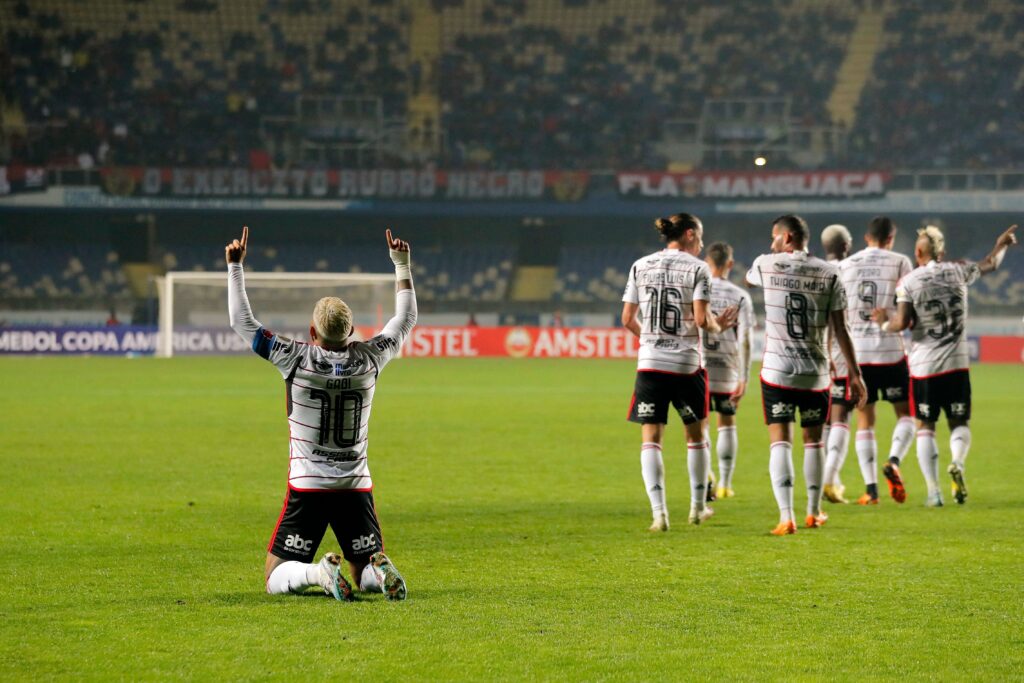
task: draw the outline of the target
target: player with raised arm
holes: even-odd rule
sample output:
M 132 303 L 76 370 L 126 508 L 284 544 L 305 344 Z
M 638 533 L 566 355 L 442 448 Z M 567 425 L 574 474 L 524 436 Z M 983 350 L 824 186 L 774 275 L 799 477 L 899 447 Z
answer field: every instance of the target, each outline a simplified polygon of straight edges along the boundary
M 825 335 L 827 327 L 834 334 L 849 367 L 849 383 L 852 400 L 861 405 L 864 399 L 864 389 L 845 319 L 846 301 L 837 266 L 808 254 L 809 229 L 805 221 L 797 215 L 783 215 L 773 221 L 771 253 L 759 256 L 746 274 L 748 283 L 763 288 L 765 296 L 765 349 L 761 372 L 762 402 L 771 444 L 769 470 L 773 489 L 780 512 L 780 522 L 770 533 L 781 536 L 796 533 L 793 496 L 792 425 L 799 410 L 804 441 L 804 473 L 808 496 L 806 524 L 808 528 L 821 527 L 828 517 L 820 510 L 824 463 L 822 428 L 829 412 L 830 396 L 829 366 Z
M 945 262 L 944 236 L 939 228 L 932 226 L 921 229 L 915 247 L 915 257 L 919 267 L 903 278 L 896 290 L 897 309 L 893 314 L 881 307 L 875 309 L 873 318 L 885 332 L 897 333 L 912 326 L 910 357 L 911 399 L 917 423 L 917 457 L 928 488 L 926 506 L 941 507 L 943 502 L 938 482 L 938 450 L 935 434 L 936 421 L 944 411 L 950 430 L 950 447 L 952 462 L 948 469 L 952 482 L 952 492 L 957 504 L 966 503 L 967 491 L 964 475 L 966 459 L 970 446 L 971 387 L 969 373 L 969 355 L 965 331 L 968 308 L 968 287 L 982 275 L 992 272 L 1000 266 L 1008 247 L 1016 243 L 1015 231 L 1017 226 L 1013 225 L 999 236 L 991 253 L 980 262 Z
M 327 527 L 331 527 L 349 563 L 352 578 L 363 592 L 383 592 L 389 600 L 404 600 L 407 593 L 405 581 L 385 553 L 372 493 L 373 484 L 367 462 L 367 430 L 375 387 L 381 369 L 396 356 L 416 321 L 417 309 L 411 276 L 409 243 L 385 235 L 396 273 L 396 313 L 379 334 L 367 342 L 351 341 L 352 313 L 347 304 L 336 296 L 317 300 L 309 329 L 310 343 L 296 341 L 265 329 L 252 313 L 245 290 L 243 267 L 248 241 L 248 227 L 224 249 L 228 270 L 228 301 L 231 327 L 263 358 L 272 363 L 284 377 L 290 435 L 288 487 L 283 508 L 271 538 L 265 565 L 266 590 L 270 594 L 297 593 L 316 585 L 338 600 L 352 599 L 352 586 L 341 573 L 341 556 L 327 552 L 319 563 L 311 563 Z
M 717 498 L 733 497 L 732 478 L 738 452 L 738 437 L 735 417 L 740 401 L 745 394 L 751 367 L 751 332 L 756 324 L 751 297 L 748 292 L 729 281 L 728 276 L 734 265 L 732 246 L 724 242 L 715 242 L 707 248 L 706 262 L 712 275 L 710 309 L 720 311 L 736 309 L 738 313 L 737 326 L 718 334 L 707 332 L 704 336 L 705 367 L 707 371 L 710 394 L 709 410 L 718 413 L 716 449 L 719 470 Z M 710 414 L 705 420 L 705 439 L 709 441 Z
M 841 277 L 847 294 L 847 319 L 867 392 L 867 403 L 857 410 L 857 428 L 855 446 L 861 471 L 865 484 L 865 492 L 856 502 L 862 505 L 878 504 L 877 475 L 877 446 L 874 430 L 876 419 L 875 402 L 881 399 L 892 404 L 897 420 L 892 436 L 888 459 L 883 468 L 891 497 L 899 504 L 906 500 L 906 492 L 899 467 L 913 440 L 914 426 L 910 408 L 910 377 L 903 337 L 898 333 L 884 331 L 872 318 L 874 309 L 880 307 L 894 312 L 897 283 L 913 269 L 909 258 L 892 250 L 897 227 L 887 216 L 877 216 L 870 221 L 865 236 L 867 247 L 840 262 Z
M 706 493 L 710 463 L 710 451 L 702 430 L 702 422 L 707 414 L 709 396 L 706 372 L 702 366 L 700 330 L 717 334 L 735 325 L 737 309 L 727 310 L 717 317 L 710 313 L 711 277 L 707 265 L 698 258 L 703 246 L 703 225 L 695 215 L 682 213 L 655 220 L 656 228 L 666 244 L 664 249 L 637 260 L 631 267 L 623 300 L 622 325 L 640 338 L 635 388 L 628 419 L 642 425 L 641 468 L 652 511 L 651 531 L 668 531 L 669 517 L 665 501 L 665 484 L 662 445 L 670 403 L 680 416 L 685 426 L 688 445 L 688 467 L 691 491 L 690 524 L 699 524 L 712 515 L 712 509 L 706 506 Z
M 847 363 L 834 336 L 827 329 L 831 383 L 831 401 L 828 420 L 823 428 L 823 442 L 826 447 L 823 498 L 833 503 L 844 504 L 848 502 L 843 495 L 845 490 L 839 475 L 847 455 L 849 444 L 849 419 L 853 406 L 849 390 L 849 375 Z M 852 236 L 844 225 L 834 224 L 826 227 L 821 234 L 821 240 L 827 261 L 837 265 L 848 256 L 852 245 Z

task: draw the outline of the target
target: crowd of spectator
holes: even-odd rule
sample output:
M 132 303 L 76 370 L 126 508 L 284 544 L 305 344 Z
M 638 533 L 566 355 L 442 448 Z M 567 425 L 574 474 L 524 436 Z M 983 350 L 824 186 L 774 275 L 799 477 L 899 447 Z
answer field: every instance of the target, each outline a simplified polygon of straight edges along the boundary
M 369 142 L 376 133 L 356 126 L 343 134 L 293 119 L 299 97 L 350 95 L 381 98 L 384 119 L 407 121 L 410 100 L 423 92 L 438 97 L 440 117 L 415 135 L 445 131 L 445 144 L 417 161 L 452 167 L 601 169 L 664 168 L 662 142 L 666 120 L 698 118 L 708 97 L 789 97 L 792 122 L 802 126 L 831 125 L 827 107 L 860 7 L 857 3 L 799 0 L 735 0 L 727 4 L 685 0 L 555 0 L 551 2 L 432 0 L 440 19 L 442 45 L 437 63 L 426 64 L 411 55 L 412 13 L 398 0 L 96 0 L 123 13 L 123 28 L 113 32 L 68 11 L 74 0 L 11 0 L 0 8 L 0 98 L 23 113 L 24 128 L 6 127 L 7 160 L 89 168 L 102 165 L 279 166 L 311 162 L 296 155 L 297 141 L 322 138 Z M 1023 6 L 1011 0 L 911 0 L 885 4 L 885 41 L 859 105 L 846 156 L 827 162 L 866 167 L 1008 167 L 1024 165 Z M 153 3 L 173 7 L 154 23 L 145 12 Z

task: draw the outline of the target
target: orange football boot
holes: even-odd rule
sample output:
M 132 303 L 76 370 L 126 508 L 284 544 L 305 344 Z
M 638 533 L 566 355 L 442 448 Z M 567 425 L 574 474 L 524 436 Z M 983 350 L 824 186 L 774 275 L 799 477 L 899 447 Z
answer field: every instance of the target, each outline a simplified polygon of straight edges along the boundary
M 798 531 L 794 521 L 791 520 L 787 522 L 780 522 L 770 533 L 776 536 L 781 536 L 794 534 Z
M 856 503 L 863 506 L 870 505 L 878 505 L 880 501 L 876 498 L 872 498 L 870 494 L 864 493 L 861 497 L 857 499 Z
M 896 503 L 904 503 L 907 495 L 904 484 L 902 480 L 900 471 L 898 466 L 889 462 L 883 468 L 883 473 L 887 480 L 890 494 Z
M 828 514 L 822 512 L 817 515 L 808 515 L 805 520 L 805 528 L 819 528 L 825 525 L 828 519 Z

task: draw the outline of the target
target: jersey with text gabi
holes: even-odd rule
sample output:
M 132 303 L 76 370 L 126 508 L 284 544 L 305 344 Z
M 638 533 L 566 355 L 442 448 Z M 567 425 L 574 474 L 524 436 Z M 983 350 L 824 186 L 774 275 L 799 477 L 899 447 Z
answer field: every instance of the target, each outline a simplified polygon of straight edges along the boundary
M 402 339 L 381 335 L 364 342 L 351 342 L 345 350 L 335 351 L 293 340 L 260 327 L 253 337 L 252 348 L 256 353 L 276 366 L 285 379 L 286 403 L 290 434 L 289 461 L 289 487 L 298 490 L 371 490 L 372 482 L 367 462 L 368 425 L 378 372 L 399 352 Z
M 902 334 L 883 332 L 879 324 L 872 321 L 871 316 L 874 308 L 885 308 L 891 317 L 895 312 L 897 283 L 914 269 L 910 260 L 906 255 L 875 247 L 869 247 L 850 256 L 839 263 L 840 272 L 847 299 L 847 322 L 859 365 L 889 365 L 903 361 L 906 355 Z
M 825 390 L 830 386 L 829 366 L 826 345 L 826 332 L 832 311 L 843 310 L 847 305 L 837 266 L 803 252 L 763 254 L 756 259 L 747 274 L 747 282 L 764 289 L 765 311 L 765 345 L 761 377 L 767 384 L 794 389 Z
M 704 333 L 704 364 L 708 373 L 709 388 L 712 393 L 730 393 L 736 390 L 739 382 L 747 380 L 748 366 L 742 364 L 743 350 L 741 344 L 747 339 L 756 322 L 751 298 L 748 292 L 727 280 L 718 277 L 712 279 L 710 310 L 717 314 L 733 307 L 738 308 L 737 326 L 718 334 Z
M 638 370 L 662 371 L 678 374 L 693 374 L 702 368 L 700 332 L 694 320 L 693 300 L 709 301 L 711 297 L 710 272 L 705 262 L 683 251 L 666 249 L 638 259 L 630 269 L 623 302 L 638 304 L 641 322 L 640 348 L 638 355 Z
M 897 289 L 897 302 L 911 304 L 914 314 L 909 360 L 911 377 L 922 378 L 969 368 L 969 353 L 965 330 L 965 325 L 968 308 L 968 286 L 976 281 L 981 274 L 978 264 L 971 262 L 931 262 L 914 270 L 901 281 Z

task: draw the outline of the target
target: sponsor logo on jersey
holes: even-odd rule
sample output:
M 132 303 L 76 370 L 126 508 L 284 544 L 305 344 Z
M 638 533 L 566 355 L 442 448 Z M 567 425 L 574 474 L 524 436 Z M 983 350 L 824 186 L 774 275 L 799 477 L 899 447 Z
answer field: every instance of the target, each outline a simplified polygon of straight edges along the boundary
M 898 398 L 902 393 L 902 389 L 898 387 L 890 387 L 886 388 L 885 392 L 887 399 Z
M 655 403 L 650 403 L 638 402 L 636 408 L 637 417 L 654 416 L 656 407 Z
M 679 348 L 679 343 L 677 340 L 669 339 L 659 339 L 655 341 L 654 346 L 655 349 L 671 350 L 675 350 Z
M 342 376 L 344 373 L 345 365 L 342 363 L 335 363 L 334 366 L 334 376 Z
M 930 415 L 930 405 L 926 403 L 922 403 L 918 405 L 918 410 L 921 414 L 921 415 L 926 417 Z
M 355 451 L 336 452 L 326 451 L 319 449 L 313 449 L 311 455 L 322 457 L 331 462 L 337 463 L 342 462 L 351 462 L 359 459 L 359 453 Z
M 389 349 L 397 348 L 397 340 L 389 337 L 379 336 L 371 340 L 371 342 L 379 351 L 383 352 Z
M 360 551 L 372 549 L 377 547 L 377 540 L 375 534 L 368 535 L 363 535 L 352 540 L 352 551 Z
M 960 402 L 955 402 L 950 404 L 950 410 L 953 415 L 965 415 L 967 406 L 966 403 Z
M 782 402 L 777 402 L 771 406 L 771 413 L 773 417 L 777 417 L 792 416 L 795 411 L 795 405 Z
M 287 536 L 285 543 L 285 547 L 301 552 L 309 552 L 312 548 L 312 540 L 303 539 L 299 534 L 292 534 Z
M 280 337 L 274 341 L 272 349 L 273 352 L 279 352 L 286 355 L 291 353 L 293 348 L 290 343 L 290 340 L 283 340 Z
M 335 365 L 328 361 L 320 359 L 315 359 L 312 364 L 314 372 L 322 374 L 332 374 Z

